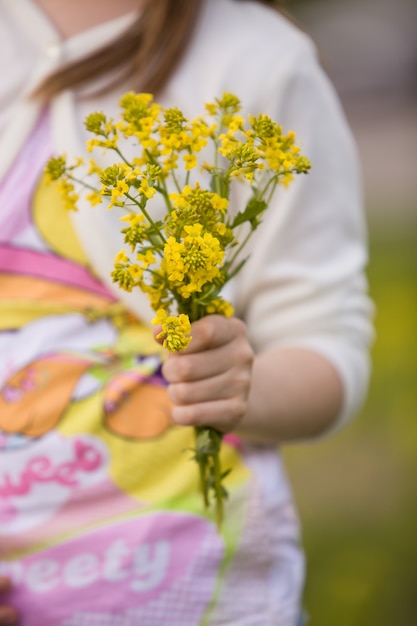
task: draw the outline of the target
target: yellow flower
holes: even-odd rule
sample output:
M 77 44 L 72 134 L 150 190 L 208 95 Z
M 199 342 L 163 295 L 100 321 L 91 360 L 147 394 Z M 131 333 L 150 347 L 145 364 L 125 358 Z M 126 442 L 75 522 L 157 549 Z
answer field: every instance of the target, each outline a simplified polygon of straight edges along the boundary
M 232 115 L 227 121 L 227 127 L 230 132 L 233 133 L 239 130 L 243 129 L 244 123 L 245 121 L 243 117 L 236 115 Z
M 173 153 L 170 157 L 169 155 L 168 158 L 164 159 L 162 167 L 163 169 L 164 174 L 166 174 L 178 168 L 178 155 Z
M 159 309 L 156 316 L 152 321 L 153 324 L 162 326 L 161 332 L 157 335 L 157 339 L 164 339 L 162 346 L 172 353 L 183 351 L 189 344 L 192 338 L 189 335 L 191 331 L 191 324 L 188 316 L 183 314 L 176 316 L 168 315 L 164 309 Z
M 116 256 L 114 262 L 117 263 L 125 263 L 129 261 L 129 259 L 124 249 L 123 248 Z
M 67 167 L 66 158 L 64 154 L 59 156 L 50 158 L 45 168 L 45 176 L 47 182 L 60 179 L 67 171 Z
M 203 226 L 198 224 L 184 226 L 184 231 L 186 235 L 182 241 L 176 241 L 174 237 L 169 237 L 166 242 L 164 252 L 167 276 L 173 288 L 176 288 L 183 298 L 189 298 L 194 292 L 200 292 L 203 286 L 220 277 L 221 273 L 220 267 L 224 257 L 224 253 L 218 239 L 209 233 L 203 233 Z
M 166 265 L 166 270 L 170 281 L 175 284 L 180 283 L 184 280 L 185 266 L 182 256 L 184 247 L 182 243 L 177 242 L 174 237 L 169 237 L 166 242 L 164 250 L 164 257 Z
M 97 135 L 106 135 L 106 131 L 105 129 L 108 124 L 107 118 L 104 113 L 100 112 L 93 112 L 88 115 L 84 123 L 87 130 Z
M 227 317 L 231 317 L 234 313 L 234 309 L 232 305 L 228 302 L 220 298 L 216 298 L 209 303 L 206 307 L 207 314 L 218 314 L 223 315 Z
M 223 156 L 228 159 L 230 159 L 233 152 L 236 149 L 237 143 L 236 139 L 232 138 L 225 134 L 221 134 L 219 138 L 220 142 L 220 146 L 217 151 Z
M 86 199 L 90 202 L 91 206 L 94 206 L 99 204 L 102 203 L 102 197 L 99 192 L 95 191 L 90 192 L 92 193 L 87 194 Z
M 163 258 L 159 269 L 153 269 L 150 278 L 150 282 L 142 281 L 140 285 L 141 290 L 148 295 L 152 309 L 156 311 L 163 307 L 169 309 L 172 302 L 172 297 L 168 292 L 166 283 L 165 262 Z
M 213 193 L 211 199 L 211 203 L 214 209 L 215 209 L 222 213 L 225 213 L 228 207 L 229 202 L 227 198 L 224 198 L 215 193 Z
M 101 176 L 102 172 L 102 168 L 99 167 L 96 162 L 92 159 L 90 159 L 89 162 L 90 168 L 89 166 L 88 175 L 92 175 L 95 174 L 99 176 Z
M 170 201 L 175 208 L 179 208 L 185 206 L 188 200 L 188 196 L 190 196 L 192 192 L 192 188 L 188 185 L 183 188 L 181 193 L 171 193 L 169 196 Z
M 116 185 L 112 191 L 112 198 L 118 197 L 117 198 L 121 197 L 126 194 L 129 190 L 129 186 L 122 180 L 119 180 Z
M 88 140 L 86 142 L 87 151 L 92 153 L 95 147 L 102 146 L 102 141 L 96 138 Z
M 292 182 L 294 178 L 293 174 L 289 173 L 286 173 L 283 178 L 282 180 L 282 184 L 286 187 L 288 187 L 291 182 Z
M 144 216 L 141 214 L 130 213 L 129 215 L 120 217 L 121 221 L 129 222 L 129 226 L 121 230 L 121 233 L 124 234 L 124 242 L 129 245 L 132 251 L 132 253 L 138 244 L 142 244 L 146 236 L 146 225 Z
M 157 121 L 161 108 L 159 104 L 153 103 L 153 94 L 142 93 L 138 94 L 131 91 L 123 95 L 120 100 L 120 104 L 122 111 L 123 123 L 121 129 L 123 133 L 126 137 L 135 136 L 139 133 L 143 133 L 148 137 L 152 128 Z
M 200 236 L 203 229 L 203 226 L 200 224 L 195 224 L 193 225 L 188 225 L 184 227 L 184 229 L 189 236 L 192 237 L 198 237 Z
M 145 270 L 151 265 L 155 263 L 156 263 L 156 258 L 154 254 L 151 250 L 147 249 L 145 253 L 139 253 L 136 255 L 136 259 L 140 262 L 143 269 Z
M 156 192 L 155 188 L 149 185 L 149 181 L 145 178 L 143 178 L 141 182 L 139 189 L 138 187 L 138 192 L 142 195 L 149 199 L 153 197 L 154 196 Z
M 135 282 L 141 279 L 143 275 L 143 268 L 141 268 L 139 264 L 130 264 L 128 268 L 128 270 L 132 278 Z
M 114 138 L 104 140 L 101 144 L 103 148 L 108 149 L 116 149 L 118 145 L 118 137 L 116 136 L 112 137 Z
M 61 179 L 58 183 L 58 189 L 62 196 L 65 204 L 65 208 L 70 211 L 71 210 L 76 211 L 78 210 L 77 203 L 79 199 L 79 195 L 75 193 L 74 189 L 74 185 L 66 179 Z
M 131 264 L 124 250 L 122 250 L 116 255 L 114 263 L 114 269 L 111 274 L 113 282 L 119 285 L 119 287 L 128 292 L 131 292 L 133 287 L 138 285 L 140 277 L 135 270 L 131 271 Z
M 144 220 L 145 219 L 143 214 L 137 213 L 129 213 L 131 214 L 120 217 L 120 220 L 125 222 L 129 222 L 130 226 L 133 227 L 140 225 Z
M 187 154 L 183 156 L 183 160 L 185 164 L 185 169 L 188 171 L 197 167 L 198 163 L 198 162 L 197 158 L 195 154 Z
M 206 103 L 205 106 L 205 108 L 209 114 L 210 115 L 214 117 L 217 113 L 218 109 L 218 105 L 214 103 Z

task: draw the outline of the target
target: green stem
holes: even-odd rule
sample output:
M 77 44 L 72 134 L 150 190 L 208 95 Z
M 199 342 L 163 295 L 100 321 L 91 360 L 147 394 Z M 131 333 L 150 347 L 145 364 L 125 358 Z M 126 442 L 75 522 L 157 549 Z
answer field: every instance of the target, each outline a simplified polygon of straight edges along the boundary
M 183 192 L 176 175 L 173 169 L 171 172 L 171 176 L 176 188 L 178 192 L 179 193 Z
M 243 249 L 247 243 L 251 236 L 253 231 L 251 229 L 242 242 L 241 242 L 232 256 L 225 264 L 223 267 L 223 271 L 225 272 L 227 277 L 226 282 L 228 281 L 235 275 L 236 271 L 232 271 L 229 275 L 228 270 L 233 264 L 237 257 Z
M 192 322 L 194 322 L 200 319 L 199 312 L 199 306 L 197 301 L 193 298 L 192 298 L 190 311 L 189 315 L 191 323 Z
M 214 479 L 214 485 L 216 500 L 216 520 L 218 529 L 220 530 L 223 520 L 223 494 L 221 480 L 221 472 L 219 454 L 217 451 L 212 457 L 213 461 Z
M 270 183 L 273 183 L 268 197 L 265 201 L 267 205 L 268 206 L 278 184 L 278 181 L 279 175 L 278 175 L 271 179 Z M 265 194 L 268 186 L 269 185 L 267 185 L 264 190 L 264 192 Z
M 89 189 L 98 193 L 100 193 L 99 192 L 96 187 L 95 187 L 72 175 L 68 173 L 66 175 L 69 179 L 78 184 L 79 184 L 85 188 Z
M 201 492 L 202 492 L 204 504 L 205 509 L 207 510 L 209 506 L 209 501 L 207 485 L 207 479 L 206 475 L 207 471 L 207 464 L 206 460 L 201 459 L 198 463 L 199 467 Z
M 114 150 L 117 153 L 124 162 L 124 163 L 130 167 L 132 167 L 130 162 L 126 159 L 118 147 L 114 147 L 110 149 Z

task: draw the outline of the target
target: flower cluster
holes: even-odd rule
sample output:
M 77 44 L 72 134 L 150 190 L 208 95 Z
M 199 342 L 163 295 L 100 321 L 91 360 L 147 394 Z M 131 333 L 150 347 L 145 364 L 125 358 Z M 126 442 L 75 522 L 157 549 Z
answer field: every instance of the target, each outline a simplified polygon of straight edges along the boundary
M 288 185 L 296 174 L 306 173 L 310 167 L 308 159 L 301 154 L 292 131 L 285 135 L 281 126 L 265 115 L 242 117 L 240 100 L 234 95 L 227 93 L 205 106 L 205 114 L 190 120 L 177 108 L 165 109 L 155 102 L 152 95 L 129 92 L 120 99 L 121 117 L 116 122 L 100 112 L 90 114 L 84 124 L 94 137 L 86 143 L 89 152 L 99 149 L 113 152 L 116 158 L 111 166 L 101 168 L 95 160 L 90 160 L 87 179 L 81 179 L 77 172 L 80 161 L 70 165 L 64 156 L 53 157 L 47 164 L 46 171 L 50 180 L 58 180 L 68 208 L 75 209 L 78 199 L 78 187 L 85 187 L 87 200 L 93 205 L 102 203 L 109 209 L 120 206 L 123 210 L 121 233 L 126 247 L 116 256 L 112 278 L 124 291 L 139 288 L 147 294 L 156 313 L 155 322 L 163 327 L 160 336 L 169 351 L 176 352 L 185 348 L 190 340 L 191 322 L 211 313 L 233 315 L 233 307 L 221 297 L 221 289 L 240 269 L 245 261 L 243 250 L 251 233 L 257 228 L 278 184 Z M 249 185 L 251 194 L 246 204 L 237 214 L 228 210 L 231 187 L 240 182 Z M 166 211 L 162 219 L 155 219 L 152 210 L 155 195 L 164 200 Z M 239 242 L 237 228 L 246 222 L 249 233 Z M 135 145 L 134 158 L 126 158 L 126 142 Z M 210 163 L 202 159 L 211 143 L 213 159 Z M 220 481 L 219 476 L 207 475 L 207 484 Z M 208 472 L 214 471 L 206 458 L 204 462 Z M 209 185 L 202 186 L 201 179 L 210 180 Z M 201 451 L 196 450 L 196 460 L 201 459 Z

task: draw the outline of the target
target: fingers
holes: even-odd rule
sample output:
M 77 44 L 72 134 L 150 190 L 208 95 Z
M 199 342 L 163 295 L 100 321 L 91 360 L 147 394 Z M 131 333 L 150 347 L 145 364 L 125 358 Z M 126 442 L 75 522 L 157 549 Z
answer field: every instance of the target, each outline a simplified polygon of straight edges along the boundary
M 15 609 L 9 606 L 0 606 L 0 626 L 13 626 L 18 624 L 18 617 L 17 613 Z M 8 578 L 0 577 L 0 594 L 7 593 L 11 588 L 11 584 Z
M 196 382 L 171 384 L 168 389 L 170 397 L 175 406 L 172 411 L 172 418 L 178 424 L 186 426 L 208 424 L 223 432 L 232 431 L 246 412 L 248 391 L 250 384 L 250 374 L 246 369 L 240 368 L 236 372 L 232 370 L 218 376 L 201 380 Z
M 253 360 L 253 352 L 247 338 L 245 325 L 239 320 L 226 318 L 219 316 L 209 316 L 193 324 L 193 341 L 183 352 L 169 356 L 163 366 L 163 373 L 169 385 L 168 390 L 170 397 L 174 404 L 172 415 L 174 422 L 183 425 L 211 425 L 221 431 L 226 432 L 234 429 L 245 414 L 250 385 Z
M 169 355 L 163 367 L 163 372 L 167 381 L 171 383 L 200 380 L 205 378 L 219 375 L 231 369 L 236 365 L 245 367 L 253 361 L 253 352 L 247 340 L 245 324 L 236 318 L 228 319 L 221 316 L 213 315 L 194 323 L 192 327 L 192 334 L 193 338 L 187 349 L 179 353 Z
M 172 383 L 169 386 L 169 392 L 170 398 L 175 404 L 184 405 L 206 402 L 214 399 L 219 400 L 224 400 L 238 396 L 244 396 L 250 383 L 250 371 L 246 368 L 232 368 L 219 375 L 212 376 L 195 381 Z
M 247 405 L 246 401 L 243 399 L 232 398 L 227 400 L 219 400 L 197 404 L 185 405 L 175 405 L 172 411 L 172 418 L 177 425 L 188 426 L 209 425 L 221 432 L 226 433 L 235 430 L 245 413 Z
M 189 354 L 211 349 L 227 344 L 234 340 L 237 336 L 246 336 L 246 328 L 244 323 L 237 318 L 229 318 L 219 315 L 209 315 L 192 324 L 192 340 L 184 353 Z

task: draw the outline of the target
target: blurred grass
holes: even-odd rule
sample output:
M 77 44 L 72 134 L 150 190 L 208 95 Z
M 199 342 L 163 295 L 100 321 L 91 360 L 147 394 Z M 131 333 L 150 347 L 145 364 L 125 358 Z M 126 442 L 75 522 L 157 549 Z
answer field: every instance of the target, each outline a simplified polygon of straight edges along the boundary
M 417 224 L 415 219 L 384 227 L 378 222 L 370 225 L 371 260 L 368 272 L 372 297 L 376 305 L 376 339 L 373 350 L 373 375 L 368 400 L 360 416 L 342 432 L 320 442 L 289 447 L 285 455 L 304 529 L 303 533 L 308 567 L 305 603 L 310 619 L 309 626 L 405 626 L 417 624 L 417 415 Z

